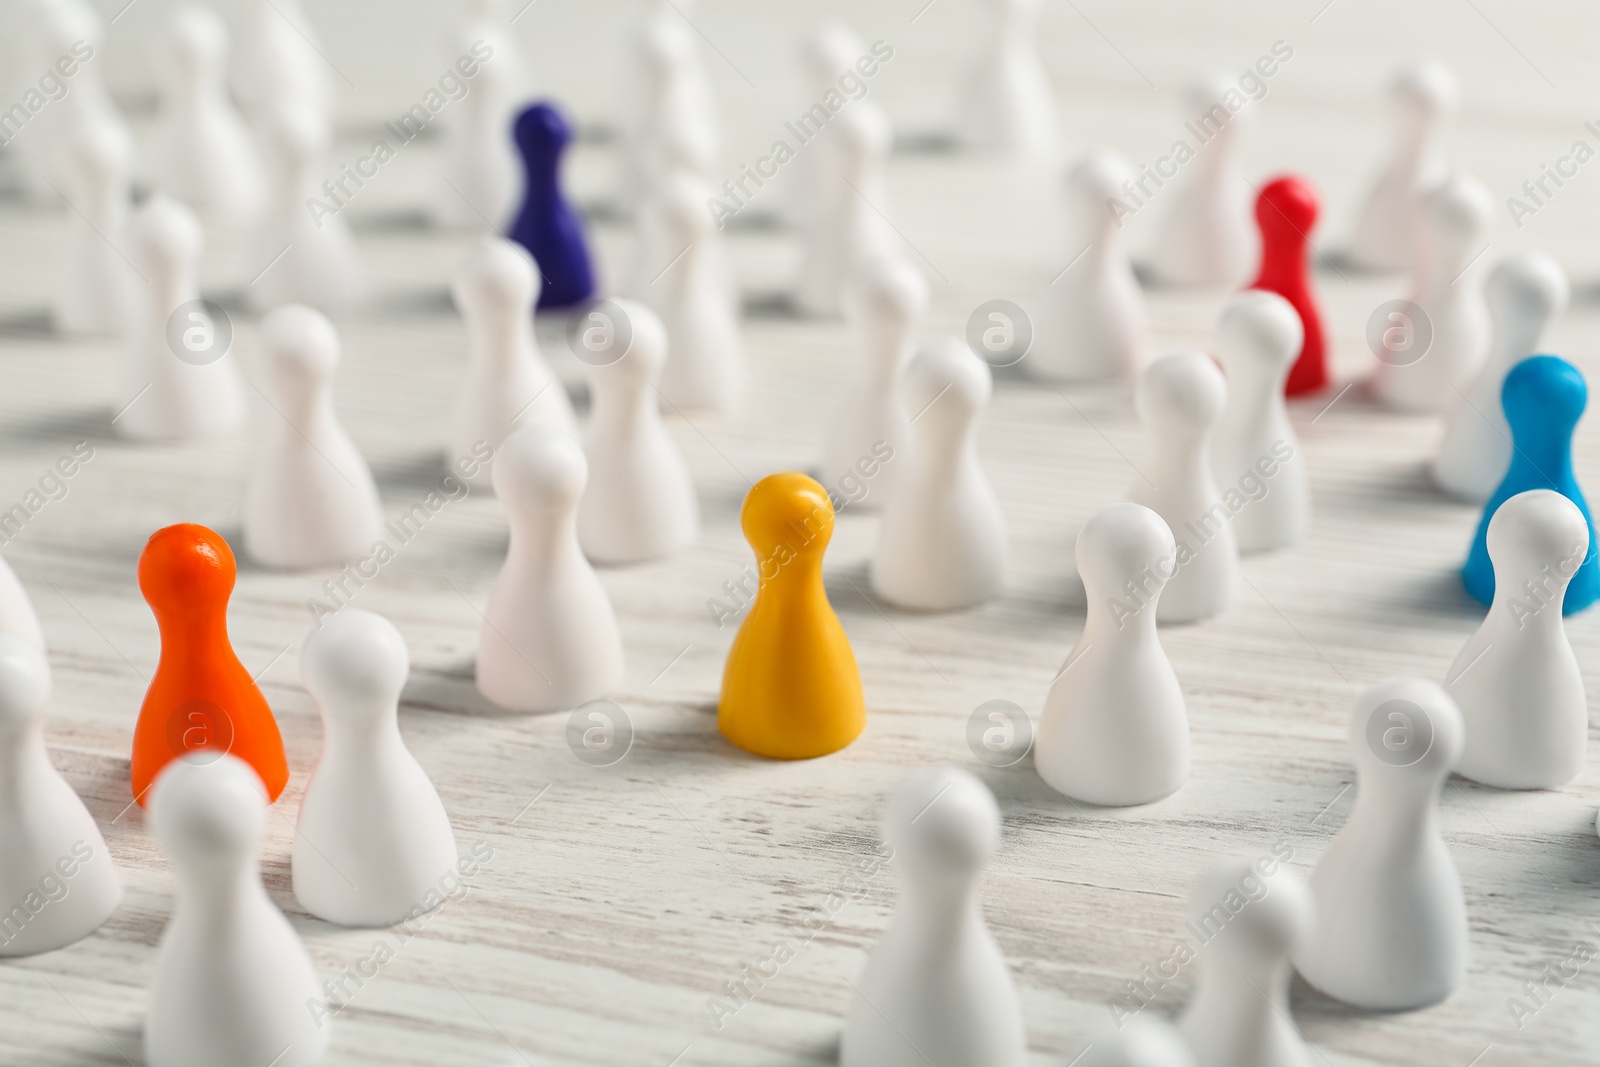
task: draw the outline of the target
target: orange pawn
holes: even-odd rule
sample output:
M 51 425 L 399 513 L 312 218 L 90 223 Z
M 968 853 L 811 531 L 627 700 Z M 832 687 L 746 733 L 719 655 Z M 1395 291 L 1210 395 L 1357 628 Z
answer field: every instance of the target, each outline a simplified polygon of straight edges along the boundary
M 131 776 L 135 798 L 143 807 L 148 787 L 168 762 L 192 750 L 205 749 L 232 754 L 248 763 L 262 779 L 270 800 L 276 800 L 288 781 L 288 769 L 281 736 L 268 703 L 231 647 L 225 614 L 236 576 L 235 558 L 222 536 L 199 524 L 178 524 L 158 530 L 148 541 L 138 563 L 139 587 L 157 620 L 161 641 L 160 660 L 139 714 L 134 736 Z
M 756 598 L 729 651 L 725 667 L 718 717 L 719 729 L 732 744 L 756 754 L 777 759 L 812 758 L 832 753 L 850 744 L 863 730 L 866 715 L 861 679 L 848 637 L 827 599 L 822 577 L 822 560 L 834 526 L 834 510 L 826 491 L 814 480 L 800 473 L 779 473 L 761 480 L 748 492 L 741 511 L 742 531 L 758 557 L 759 584 Z

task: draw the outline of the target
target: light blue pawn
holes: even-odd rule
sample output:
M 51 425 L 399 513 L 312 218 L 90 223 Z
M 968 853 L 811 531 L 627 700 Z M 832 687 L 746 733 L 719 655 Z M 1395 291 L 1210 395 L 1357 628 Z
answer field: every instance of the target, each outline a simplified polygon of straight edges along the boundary
M 1506 376 L 1501 392 L 1502 406 L 1511 430 L 1514 453 L 1506 475 L 1486 506 L 1461 575 L 1468 593 L 1486 605 L 1492 602 L 1495 589 L 1494 571 L 1486 546 L 1487 528 L 1498 507 L 1512 496 L 1533 489 L 1551 489 L 1567 497 L 1581 510 L 1589 529 L 1589 550 L 1568 583 L 1563 603 L 1563 614 L 1571 614 L 1590 606 L 1600 595 L 1600 554 L 1592 516 L 1574 474 L 1572 464 L 1572 438 L 1587 403 L 1587 387 L 1583 375 L 1571 363 L 1552 355 L 1536 355 L 1520 361 Z

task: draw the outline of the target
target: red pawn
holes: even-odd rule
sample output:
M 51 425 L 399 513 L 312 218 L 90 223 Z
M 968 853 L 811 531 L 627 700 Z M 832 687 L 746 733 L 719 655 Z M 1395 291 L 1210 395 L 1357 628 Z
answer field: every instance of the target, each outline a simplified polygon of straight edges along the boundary
M 1254 207 L 1262 244 L 1262 261 L 1258 277 L 1249 288 L 1271 291 L 1285 298 L 1298 311 L 1304 330 L 1303 347 L 1288 376 L 1285 389 L 1286 396 L 1302 395 L 1323 389 L 1329 382 L 1326 337 L 1321 314 L 1311 286 L 1309 254 L 1311 235 L 1321 206 L 1315 190 L 1306 180 L 1293 176 L 1282 176 L 1268 183 L 1262 190 Z

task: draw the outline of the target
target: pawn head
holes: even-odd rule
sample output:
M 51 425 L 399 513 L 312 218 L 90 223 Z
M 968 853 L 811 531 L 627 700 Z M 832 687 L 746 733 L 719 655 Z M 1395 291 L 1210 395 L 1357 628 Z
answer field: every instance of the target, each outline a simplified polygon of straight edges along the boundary
M 236 564 L 234 556 L 225 540 L 213 530 L 199 524 L 183 523 L 162 528 L 151 536 L 140 556 L 137 571 L 140 591 L 159 619 L 168 614 L 210 617 L 224 610 L 236 579 Z
M 992 373 L 987 363 L 975 355 L 965 343 L 952 337 L 929 344 L 915 356 L 906 367 L 903 384 L 903 402 L 908 415 L 917 423 L 953 430 L 970 425 L 988 403 L 992 393 Z
M 1297 240 L 1307 240 L 1316 224 L 1320 210 L 1320 199 L 1315 189 L 1307 179 L 1293 175 L 1285 175 L 1274 179 L 1263 187 L 1256 202 L 1255 215 L 1262 233 L 1285 233 L 1293 235 Z
M 138 258 L 153 270 L 163 271 L 192 270 L 199 259 L 203 244 L 203 231 L 198 217 L 189 207 L 165 195 L 152 196 L 136 213 L 130 227 L 133 244 Z
M 1105 212 L 1108 201 L 1125 197 L 1124 183 L 1132 181 L 1133 171 L 1122 155 L 1106 150 L 1094 150 L 1085 155 L 1072 167 L 1067 176 L 1067 187 L 1070 194 L 1085 206 Z
M 393 711 L 409 673 L 409 655 L 403 638 L 392 622 L 375 613 L 347 607 L 328 618 L 306 639 L 301 660 L 304 684 L 327 716 L 330 708 L 342 713 Z
M 704 180 L 691 171 L 679 169 L 670 174 L 657 185 L 651 199 L 658 218 L 664 223 L 674 245 L 695 243 L 704 239 L 711 233 L 714 222 L 705 206 L 712 195 Z
M 816 542 L 825 547 L 831 537 L 834 525 L 834 507 L 826 490 L 809 476 L 796 472 L 771 474 L 755 484 L 748 492 L 741 509 L 741 529 L 760 560 L 774 558 L 780 545 L 797 554 L 805 547 Z
M 1141 422 L 1151 434 L 1181 432 L 1190 435 L 1206 432 L 1219 421 L 1226 405 L 1227 389 L 1225 378 L 1212 359 L 1199 351 L 1184 351 L 1161 357 L 1148 366 L 1137 383 L 1135 403 Z
M 265 117 L 264 126 L 268 141 L 278 158 L 279 165 L 286 169 L 303 166 L 327 152 L 331 137 L 329 122 L 317 108 L 300 101 L 286 101 L 278 106 L 270 108 Z
M 1268 852 L 1259 855 L 1237 854 L 1226 857 L 1210 868 L 1198 883 L 1189 901 L 1190 922 L 1216 936 L 1230 954 L 1243 954 L 1266 962 L 1285 959 L 1313 933 L 1315 917 L 1313 898 L 1303 879 Z
M 885 819 L 885 837 L 903 868 L 918 879 L 945 877 L 967 879 L 986 867 L 1000 840 L 1001 815 L 993 794 L 978 778 L 966 771 L 949 767 L 929 767 L 918 772 L 891 797 Z
M 808 72 L 818 85 L 832 85 L 867 51 L 858 35 L 847 26 L 837 22 L 827 22 L 820 25 L 804 39 L 801 50 L 802 60 Z
M 1187 109 L 1193 114 L 1205 115 L 1221 104 L 1229 93 L 1239 93 L 1238 77 L 1219 70 L 1212 70 L 1196 76 L 1185 86 L 1184 101 Z M 1230 125 L 1250 116 L 1250 111 L 1246 109 L 1233 114 Z
M 530 315 L 542 284 L 538 269 L 530 253 L 520 244 L 496 236 L 482 239 L 469 253 L 458 268 L 452 281 L 451 292 L 458 311 L 465 316 L 492 310 L 503 311 L 519 310 Z
M 566 118 L 551 102 L 539 102 L 526 107 L 517 116 L 513 125 L 514 140 L 525 157 L 552 157 L 564 151 L 572 139 L 572 130 Z
M 229 865 L 254 852 L 265 827 L 267 798 L 261 780 L 250 766 L 233 755 L 189 755 L 167 763 L 151 787 L 147 804 L 152 831 L 163 852 L 178 863 L 194 866 Z
M 1510 591 L 1518 588 L 1525 574 L 1550 574 L 1564 586 L 1588 554 L 1590 546 L 1588 524 L 1582 512 L 1565 495 L 1549 489 L 1534 489 L 1512 496 L 1496 509 L 1486 530 L 1486 546 L 1500 579 L 1496 587 Z
M 181 8 L 172 15 L 168 29 L 171 54 L 181 73 L 190 74 L 222 63 L 229 49 L 229 37 L 226 25 L 221 16 L 209 7 L 193 4 Z
M 1541 323 L 1551 320 L 1564 312 L 1570 300 L 1570 283 L 1564 270 L 1552 257 L 1542 252 L 1529 251 L 1508 255 L 1498 262 L 1485 281 L 1485 296 L 1493 315 L 1497 317 L 1512 316 Z
M 1105 508 L 1090 518 L 1079 533 L 1074 553 L 1078 569 L 1090 594 L 1090 603 L 1098 601 L 1096 590 L 1118 591 L 1129 578 L 1140 588 L 1155 594 L 1171 577 L 1176 565 L 1177 554 L 1175 538 L 1166 522 L 1151 508 L 1128 502 L 1118 502 Z
M 258 362 L 273 394 L 285 398 L 307 394 L 332 380 L 339 358 L 339 339 L 334 326 L 324 314 L 308 306 L 295 304 L 277 308 L 265 315 L 260 327 L 260 354 Z
M 608 307 L 600 314 L 620 316 L 622 322 L 611 322 L 611 328 L 591 347 L 585 346 L 585 362 L 591 366 L 591 377 L 597 379 L 621 379 L 652 384 L 658 380 L 668 358 L 669 340 L 664 323 L 656 311 L 641 302 L 627 299 L 606 301 Z
M 104 33 L 104 21 L 92 5 L 87 3 L 41 3 L 35 5 L 41 24 L 40 29 L 46 47 L 52 55 L 63 55 L 71 53 L 74 43 L 84 42 L 97 51 L 100 47 Z
M 63 146 L 63 152 L 73 171 L 80 181 L 87 179 L 96 188 L 102 183 L 120 182 L 126 183 L 132 158 L 133 142 L 128 130 L 120 122 L 89 120 L 81 123 L 77 129 L 67 137 Z
M 1459 81 L 1449 67 L 1437 60 L 1430 59 L 1418 62 L 1401 70 L 1392 82 L 1392 92 L 1397 103 L 1423 117 L 1434 118 L 1453 112 L 1459 106 L 1460 96 Z
M 1300 353 L 1304 337 L 1304 326 L 1299 314 L 1288 301 L 1276 293 L 1264 290 L 1245 290 L 1231 299 L 1220 317 L 1216 342 L 1216 354 L 1226 368 L 1258 367 L 1275 372 L 1288 367 Z
M 0 634 L 0 735 L 13 736 L 43 719 L 51 691 L 51 675 L 45 656 L 37 647 L 12 635 Z
M 1501 390 L 1502 407 L 1516 439 L 1519 431 L 1537 430 L 1541 434 L 1569 438 L 1586 408 L 1587 388 L 1583 375 L 1575 366 L 1555 355 L 1534 355 L 1517 363 L 1507 374 Z
M 580 445 L 568 434 L 535 422 L 514 432 L 498 448 L 492 465 L 491 480 L 496 493 L 512 510 L 563 511 L 575 508 L 588 480 L 588 463 Z
M 1357 699 L 1351 722 L 1351 741 L 1358 774 L 1433 786 L 1443 782 L 1459 761 L 1464 743 L 1464 728 L 1458 708 L 1446 691 L 1434 682 L 1418 678 L 1404 677 L 1382 682 L 1365 690 Z
M 1443 239 L 1456 246 L 1465 241 L 1476 242 L 1488 231 L 1493 210 L 1490 194 L 1482 183 L 1465 172 L 1457 171 L 1442 179 L 1422 195 L 1422 216 L 1430 233 L 1438 240 Z
M 853 171 L 887 157 L 892 147 L 894 136 L 892 124 L 885 111 L 870 100 L 862 99 L 840 113 L 836 143 L 840 154 Z
M 853 319 L 864 320 L 869 317 L 899 323 L 911 323 L 921 319 L 929 304 L 929 285 L 923 273 L 902 255 L 883 255 L 869 260 L 861 265 L 846 293 L 847 308 Z

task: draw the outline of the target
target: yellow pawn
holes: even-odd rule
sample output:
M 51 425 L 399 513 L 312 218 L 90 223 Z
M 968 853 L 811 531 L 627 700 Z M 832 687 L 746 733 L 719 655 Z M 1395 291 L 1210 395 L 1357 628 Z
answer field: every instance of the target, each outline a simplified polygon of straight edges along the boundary
M 732 643 L 725 666 L 718 717 L 719 729 L 732 744 L 756 754 L 775 759 L 814 758 L 845 748 L 865 726 L 864 696 L 859 671 L 848 637 L 827 599 L 822 577 L 823 556 L 834 529 L 834 510 L 826 491 L 816 481 L 800 473 L 778 473 L 761 480 L 748 492 L 741 511 L 742 531 L 757 555 L 759 583 L 755 601 Z

